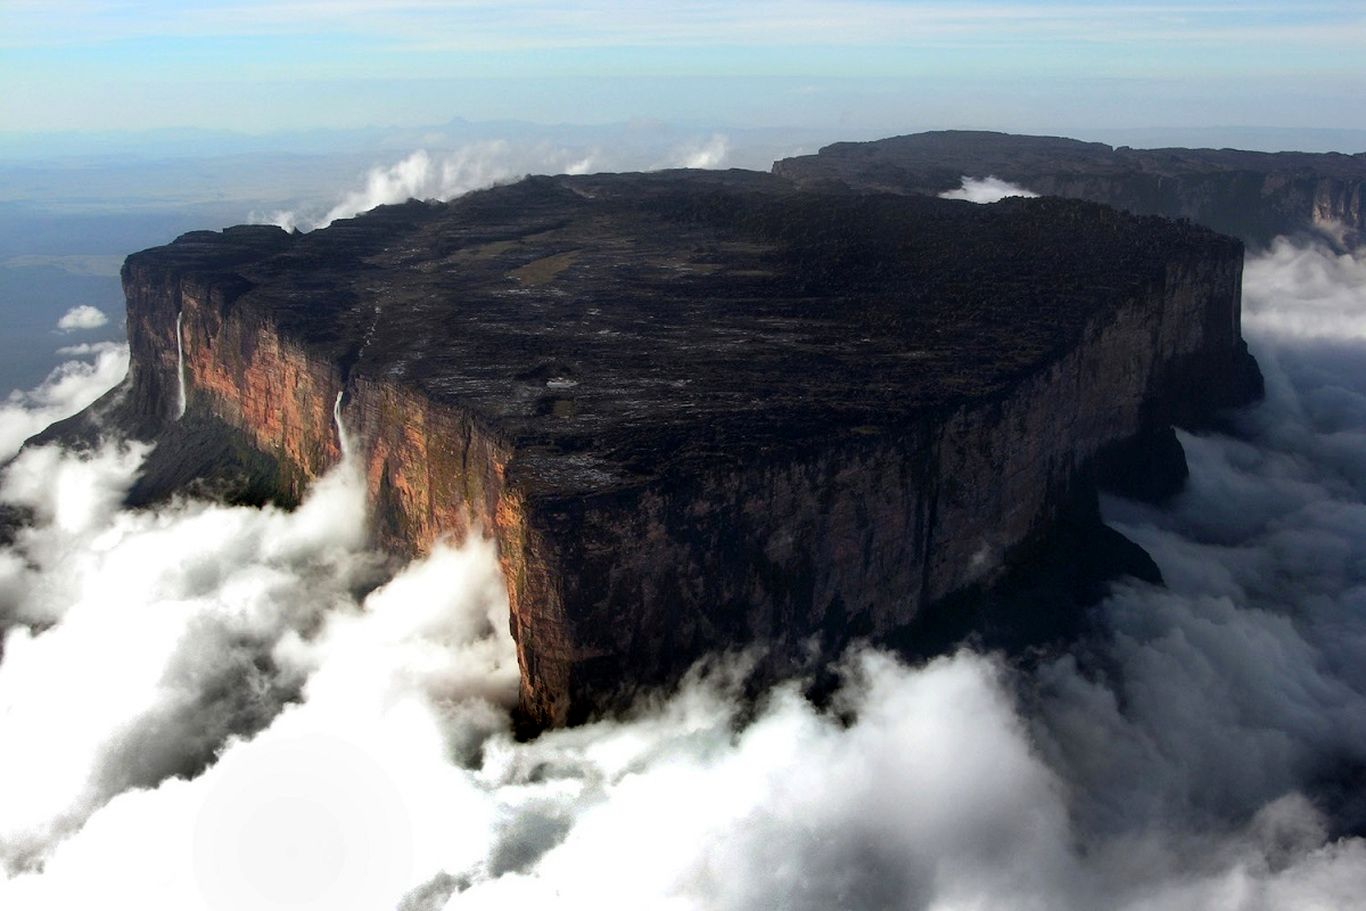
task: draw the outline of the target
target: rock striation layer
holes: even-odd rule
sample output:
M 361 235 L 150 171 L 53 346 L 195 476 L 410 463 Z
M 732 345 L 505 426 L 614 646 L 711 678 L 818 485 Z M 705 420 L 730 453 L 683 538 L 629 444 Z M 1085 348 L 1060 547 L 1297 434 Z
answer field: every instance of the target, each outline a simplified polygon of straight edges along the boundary
M 809 186 L 833 181 L 864 190 L 935 195 L 959 187 L 963 176 L 978 178 L 994 176 L 1040 194 L 1101 202 L 1129 212 L 1188 219 L 1240 238 L 1254 246 L 1266 246 L 1275 236 L 1315 229 L 1329 233 L 1345 246 L 1359 245 L 1366 225 L 1366 154 L 1281 152 L 1269 153 L 1224 149 L 1137 149 L 1059 138 L 972 131 L 939 131 L 901 136 L 870 142 L 840 142 L 820 149 L 818 153 L 775 162 L 773 172 Z
M 646 686 L 674 681 L 702 654 L 757 643 L 778 664 L 859 636 L 888 637 L 946 596 L 1001 575 L 1015 552 L 1051 528 L 1100 452 L 1248 399 L 1261 382 L 1240 336 L 1241 243 L 1200 228 L 1065 199 L 1012 199 L 990 207 L 925 197 L 800 188 L 775 176 L 743 171 L 533 178 L 445 203 L 390 206 L 303 236 L 264 226 L 195 233 L 130 257 L 124 268 L 133 361 L 125 387 L 101 407 L 144 437 L 199 434 L 197 446 L 159 447 L 170 458 L 238 451 L 287 500 L 340 459 L 333 403 L 356 442 L 382 543 L 420 553 L 445 536 L 495 537 L 510 593 L 524 716 L 534 725 L 574 723 Z M 179 415 L 178 341 L 184 352 L 185 416 Z M 195 472 L 178 463 L 175 484 Z

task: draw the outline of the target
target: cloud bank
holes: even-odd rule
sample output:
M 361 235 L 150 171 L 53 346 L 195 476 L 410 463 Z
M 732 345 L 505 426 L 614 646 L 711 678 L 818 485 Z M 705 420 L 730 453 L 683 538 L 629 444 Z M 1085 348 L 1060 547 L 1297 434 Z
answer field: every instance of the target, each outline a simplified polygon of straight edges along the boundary
M 779 685 L 752 711 L 740 708 L 743 656 L 700 667 L 675 697 L 642 703 L 631 716 L 516 742 L 507 714 L 517 683 L 501 582 L 492 550 L 478 542 L 397 568 L 364 546 L 362 484 L 346 463 L 322 480 L 295 514 L 182 501 L 155 511 L 127 512 L 117 506 L 144 453 L 114 444 L 82 457 L 51 448 L 25 452 L 5 473 L 0 499 L 32 510 L 34 521 L 0 552 L 0 805 L 0 905 L 59 909 L 110 902 L 148 908 L 716 908 L 1323 909 L 1352 907 L 1366 891 L 1366 808 L 1358 796 L 1366 748 L 1366 367 L 1366 292 L 1359 261 L 1282 243 L 1246 271 L 1246 328 L 1268 378 L 1268 399 L 1238 415 L 1233 436 L 1183 436 L 1192 467 L 1189 488 L 1165 509 L 1107 500 L 1107 517 L 1153 553 L 1170 587 L 1123 583 L 1097 610 L 1098 632 L 1067 655 L 1022 667 L 966 650 L 914 668 L 872 649 L 846 656 L 841 690 L 824 710 Z
M 1017 197 L 1036 198 L 1038 194 L 990 175 L 981 179 L 963 176 L 960 189 L 946 191 L 939 194 L 940 198 L 953 199 L 961 199 L 980 204 L 990 204 L 1008 197 Z
M 123 379 L 127 371 L 129 360 L 127 344 L 107 342 L 58 349 L 64 356 L 93 357 L 93 361 L 70 360 L 56 367 L 38 387 L 27 391 L 13 391 L 0 404 L 0 464 L 17 453 L 25 440 L 57 421 L 71 416 L 82 410 Z

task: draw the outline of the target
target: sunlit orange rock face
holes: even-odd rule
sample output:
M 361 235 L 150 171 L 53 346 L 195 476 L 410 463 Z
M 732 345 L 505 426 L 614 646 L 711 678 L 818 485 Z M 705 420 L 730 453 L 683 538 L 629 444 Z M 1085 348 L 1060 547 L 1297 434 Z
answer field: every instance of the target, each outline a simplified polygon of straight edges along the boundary
M 556 649 L 554 633 L 533 637 L 543 613 L 536 606 L 554 602 L 550 568 L 538 553 L 528 551 L 541 537 L 527 529 L 523 497 L 505 488 L 504 473 L 512 448 L 484 429 L 462 408 L 441 405 L 401 384 L 359 376 L 348 386 L 342 414 L 347 429 L 358 441 L 378 543 L 399 552 L 422 554 L 444 539 L 458 544 L 472 533 L 496 538 L 512 605 L 512 622 L 523 667 L 539 666 L 525 645 L 534 638 L 546 649 Z M 192 277 L 170 283 L 135 266 L 124 275 L 134 347 L 143 353 L 133 373 L 142 375 L 141 394 L 167 413 L 174 412 L 179 380 L 174 315 L 179 314 L 189 409 L 206 411 L 246 433 L 260 450 L 277 459 L 281 469 L 279 486 L 286 499 L 297 500 L 311 483 L 342 458 L 333 408 L 344 386 L 340 365 L 281 337 L 272 324 L 222 306 L 221 296 Z M 529 676 L 524 701 L 535 704 L 537 689 Z
M 181 327 L 187 394 L 196 409 L 206 409 L 227 423 L 246 432 L 258 448 L 277 457 L 285 472 L 280 484 L 295 498 L 301 495 L 306 485 L 341 458 L 331 405 L 343 385 L 337 365 L 309 356 L 299 345 L 282 339 L 269 323 L 237 319 L 210 305 L 191 287 L 181 294 Z
M 392 206 L 305 236 L 261 227 L 197 233 L 130 258 L 124 272 L 134 362 L 126 390 L 131 410 L 171 439 L 177 396 L 176 317 L 180 317 L 189 418 L 235 429 L 278 464 L 277 488 L 293 497 L 341 458 L 335 402 L 365 474 L 376 541 L 397 552 L 416 553 L 478 533 L 498 542 L 522 674 L 521 713 L 534 726 L 573 723 L 679 677 L 703 655 L 758 646 L 777 665 L 863 637 L 881 639 L 909 626 L 928 604 L 1000 576 L 1018 547 L 1046 533 L 1099 450 L 1174 421 L 1195 421 L 1256 391 L 1239 326 L 1240 244 L 1195 227 L 1121 216 L 1100 206 L 1056 200 L 1022 200 L 997 206 L 798 190 L 776 177 L 734 174 L 537 179 L 441 205 Z

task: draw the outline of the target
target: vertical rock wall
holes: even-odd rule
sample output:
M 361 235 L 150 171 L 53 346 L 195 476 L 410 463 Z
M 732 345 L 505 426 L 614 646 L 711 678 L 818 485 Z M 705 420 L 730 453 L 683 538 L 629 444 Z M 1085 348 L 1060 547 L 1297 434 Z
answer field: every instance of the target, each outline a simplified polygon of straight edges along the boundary
M 763 642 L 777 662 L 797 663 L 812 647 L 834 648 L 854 637 L 884 635 L 911 622 L 922 607 L 973 583 L 989 581 L 1002 572 L 1009 551 L 1046 530 L 1091 458 L 1102 448 L 1161 425 L 1245 400 L 1246 353 L 1240 335 L 1241 258 L 1171 263 L 1163 286 L 1087 326 L 1083 340 L 1054 363 L 998 397 L 932 415 L 896 434 L 854 434 L 806 457 L 709 473 L 692 482 L 583 502 L 543 504 L 535 527 L 573 529 L 536 553 L 548 583 L 536 604 L 518 604 L 521 642 L 532 642 L 539 661 L 523 668 L 523 707 L 540 723 L 580 721 L 592 708 L 629 695 L 639 683 L 676 680 L 696 655 L 729 645 Z
M 1246 354 L 1238 326 L 1241 259 L 1236 248 L 1220 246 L 1221 253 L 1172 261 L 1150 291 L 1094 317 L 1075 344 L 996 394 L 933 410 L 897 429 L 859 428 L 807 451 L 787 451 L 749 464 L 707 463 L 641 484 L 561 500 L 508 480 L 517 449 L 458 406 L 433 400 L 416 387 L 372 374 L 296 344 L 250 309 L 235 307 L 231 287 L 134 267 L 125 274 L 134 362 L 130 383 L 141 413 L 164 422 L 173 420 L 177 386 L 175 322 L 181 310 L 190 414 L 206 413 L 241 431 L 281 464 L 280 484 L 296 493 L 341 457 L 331 409 L 340 392 L 347 427 L 357 439 L 380 541 L 403 551 L 423 552 L 444 536 L 488 535 L 496 538 L 508 585 L 522 677 L 522 711 L 537 726 L 575 722 L 647 685 L 674 681 L 699 654 L 762 642 L 777 663 L 904 627 L 926 604 L 1000 573 L 1011 550 L 1046 530 L 1092 457 L 1105 446 L 1245 398 Z

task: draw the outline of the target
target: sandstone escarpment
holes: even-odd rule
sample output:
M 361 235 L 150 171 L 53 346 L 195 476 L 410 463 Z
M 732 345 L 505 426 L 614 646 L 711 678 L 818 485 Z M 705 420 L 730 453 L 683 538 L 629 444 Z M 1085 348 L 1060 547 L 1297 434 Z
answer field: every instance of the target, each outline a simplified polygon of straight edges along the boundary
M 1246 399 L 1258 384 L 1239 332 L 1240 243 L 1204 230 L 1061 199 L 1017 200 L 987 207 L 934 199 L 802 190 L 769 175 L 733 172 L 533 179 L 445 204 L 391 206 L 304 236 L 262 227 L 196 234 L 130 258 L 125 268 L 134 356 L 127 392 L 129 421 L 146 435 L 171 434 L 188 422 L 229 429 L 277 466 L 278 488 L 293 495 L 342 456 L 332 417 L 337 404 L 364 468 L 378 539 L 396 549 L 420 553 L 444 535 L 495 537 L 509 586 L 525 714 L 537 724 L 574 722 L 645 685 L 668 683 L 707 652 L 758 643 L 777 664 L 863 636 L 886 637 L 953 592 L 1000 576 L 1018 548 L 1046 532 L 1101 449 Z M 179 419 L 177 336 L 183 348 L 187 412 Z
M 1321 229 L 1349 247 L 1357 245 L 1366 226 L 1366 155 L 1252 152 L 1229 149 L 1134 149 L 1060 138 L 971 131 L 936 131 L 861 143 L 835 143 L 814 154 L 775 162 L 774 173 L 807 185 L 835 181 L 860 189 L 933 195 L 958 188 L 962 178 L 995 176 L 1040 194 L 1090 200 L 1135 213 L 1189 219 L 1263 247 L 1278 235 Z

